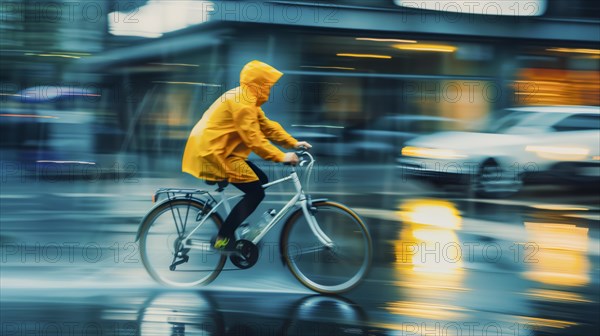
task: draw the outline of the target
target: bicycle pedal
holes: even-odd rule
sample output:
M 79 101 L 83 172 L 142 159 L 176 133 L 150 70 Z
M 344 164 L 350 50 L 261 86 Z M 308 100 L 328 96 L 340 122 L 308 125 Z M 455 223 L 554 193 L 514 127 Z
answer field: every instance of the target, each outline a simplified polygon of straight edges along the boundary
M 176 266 L 180 265 L 189 261 L 189 256 L 185 255 L 180 260 L 176 261 L 169 266 L 169 268 L 171 271 L 175 271 L 176 267 Z

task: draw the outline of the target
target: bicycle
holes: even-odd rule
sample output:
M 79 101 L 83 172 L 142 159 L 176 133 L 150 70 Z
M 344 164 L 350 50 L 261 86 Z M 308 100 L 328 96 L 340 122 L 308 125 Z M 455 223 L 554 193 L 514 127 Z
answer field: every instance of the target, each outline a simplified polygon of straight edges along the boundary
M 283 219 L 287 218 L 281 233 L 279 245 L 282 260 L 299 282 L 310 289 L 320 293 L 335 294 L 350 290 L 360 283 L 369 270 L 372 256 L 372 243 L 369 230 L 357 214 L 345 205 L 325 199 L 314 199 L 305 192 L 295 166 L 291 166 L 290 175 L 262 185 L 264 189 L 291 180 L 297 192 L 252 240 L 240 239 L 240 229 L 236 230 L 236 253 L 229 255 L 229 260 L 239 269 L 246 269 L 255 265 L 259 257 L 259 244 L 264 236 Z M 141 258 L 144 266 L 153 279 L 164 285 L 183 287 L 208 284 L 220 274 L 226 262 L 228 255 L 219 253 L 212 248 L 210 240 L 218 231 L 224 221 L 218 211 L 224 207 L 227 215 L 231 210 L 230 201 L 243 195 L 227 197 L 225 189 L 229 183 L 222 181 L 208 184 L 216 185 L 220 200 L 216 199 L 208 190 L 194 189 L 159 188 L 153 196 L 154 203 L 165 194 L 165 199 L 153 207 L 141 222 L 136 238 L 139 242 Z M 304 149 L 296 152 L 300 160 L 298 167 L 306 167 L 305 185 L 308 186 L 315 161 L 314 157 Z

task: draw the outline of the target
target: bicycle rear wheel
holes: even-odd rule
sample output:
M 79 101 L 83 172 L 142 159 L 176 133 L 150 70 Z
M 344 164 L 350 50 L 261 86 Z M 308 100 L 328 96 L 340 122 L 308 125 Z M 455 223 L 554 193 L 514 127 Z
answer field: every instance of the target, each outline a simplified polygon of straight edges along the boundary
M 346 206 L 338 203 L 327 201 L 320 201 L 313 204 L 314 209 L 313 216 L 323 233 L 330 238 L 334 245 L 331 249 L 322 244 L 310 228 L 302 210 L 299 210 L 290 217 L 282 231 L 281 248 L 284 259 L 293 274 L 303 285 L 317 292 L 332 294 L 348 291 L 360 283 L 367 273 L 371 263 L 372 247 L 371 238 L 367 228 L 358 216 Z
M 153 279 L 162 284 L 175 287 L 185 287 L 208 284 L 216 278 L 222 269 L 226 261 L 226 256 L 210 249 L 210 240 L 218 231 L 223 222 L 217 214 L 212 214 L 194 234 L 191 238 L 194 243 L 193 248 L 184 248 L 184 240 L 198 224 L 204 210 L 209 211 L 204 204 L 196 201 L 180 199 L 166 202 L 155 209 L 148 215 L 142 225 L 140 239 L 140 255 L 144 266 Z

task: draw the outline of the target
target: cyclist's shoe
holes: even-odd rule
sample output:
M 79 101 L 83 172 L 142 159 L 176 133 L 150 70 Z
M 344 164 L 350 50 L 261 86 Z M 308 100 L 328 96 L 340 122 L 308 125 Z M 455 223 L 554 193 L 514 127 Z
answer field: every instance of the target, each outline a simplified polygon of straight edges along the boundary
M 212 248 L 221 253 L 233 253 L 237 251 L 236 248 L 236 242 L 234 238 L 225 237 L 221 237 L 217 236 L 212 239 L 211 242 Z

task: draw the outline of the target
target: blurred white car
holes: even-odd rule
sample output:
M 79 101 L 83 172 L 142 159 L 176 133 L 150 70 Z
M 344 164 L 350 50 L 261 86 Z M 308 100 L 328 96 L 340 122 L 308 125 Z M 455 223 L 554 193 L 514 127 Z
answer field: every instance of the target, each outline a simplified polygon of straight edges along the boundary
M 402 177 L 424 178 L 440 184 L 467 183 L 477 195 L 486 197 L 504 197 L 519 191 L 524 182 L 538 182 L 549 181 L 553 183 L 600 182 L 600 107 L 572 106 L 544 106 L 542 107 L 524 107 L 509 109 L 509 114 L 495 122 L 488 132 L 441 132 L 416 138 L 406 143 L 397 159 L 397 167 Z

